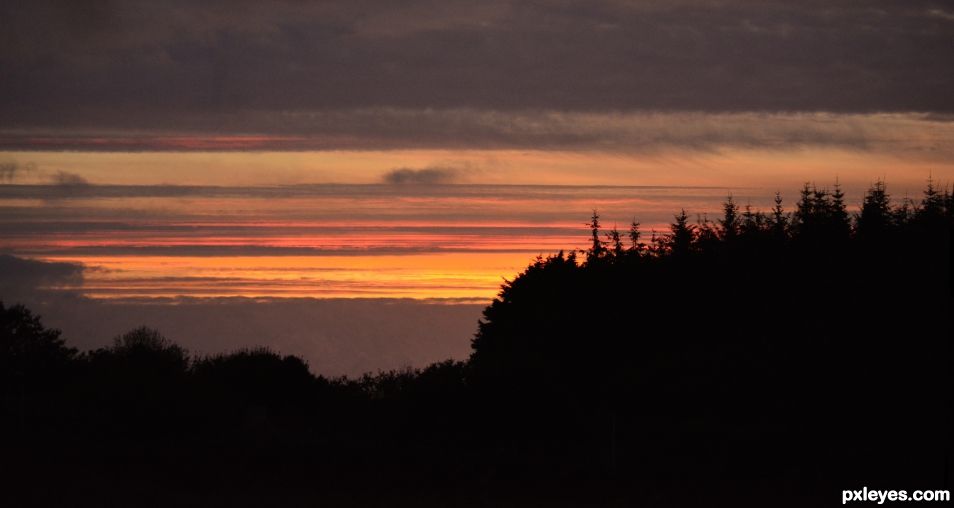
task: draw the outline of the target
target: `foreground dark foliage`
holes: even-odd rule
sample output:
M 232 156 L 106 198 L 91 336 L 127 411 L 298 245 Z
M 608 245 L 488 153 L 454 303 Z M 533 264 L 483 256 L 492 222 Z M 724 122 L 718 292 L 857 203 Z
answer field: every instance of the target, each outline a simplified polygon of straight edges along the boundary
M 893 205 L 882 183 L 872 187 L 856 217 L 848 215 L 841 192 L 805 188 L 791 215 L 778 203 L 769 214 L 740 209 L 729 199 L 719 221 L 692 224 L 684 212 L 677 216 L 669 234 L 644 242 L 636 222 L 628 233 L 602 231 L 595 212 L 591 224 L 593 245 L 586 252 L 540 258 L 506 286 L 484 313 L 469 362 L 445 362 L 420 370 L 384 373 L 355 380 L 314 377 L 300 359 L 261 349 L 195 358 L 151 329 L 132 330 L 110 347 L 80 355 L 21 306 L 0 307 L 0 353 L 3 477 L 18 506 L 278 506 L 282 505 L 473 506 L 631 505 L 650 506 L 815 506 L 840 504 L 842 489 L 952 489 L 952 283 L 951 274 L 952 200 L 930 184 L 922 200 Z

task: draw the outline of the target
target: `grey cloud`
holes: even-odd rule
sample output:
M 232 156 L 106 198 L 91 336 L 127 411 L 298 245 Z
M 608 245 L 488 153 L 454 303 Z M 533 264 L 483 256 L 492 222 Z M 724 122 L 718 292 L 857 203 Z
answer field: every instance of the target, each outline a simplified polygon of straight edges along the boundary
M 182 197 L 223 199 L 228 198 L 246 198 L 267 200 L 292 199 L 320 199 L 324 197 L 348 198 L 357 200 L 369 198 L 394 198 L 407 196 L 441 198 L 483 198 L 489 196 L 504 197 L 517 200 L 551 200 L 556 192 L 571 197 L 581 192 L 591 195 L 608 197 L 615 196 L 619 191 L 640 192 L 721 189 L 713 186 L 667 186 L 645 185 L 637 186 L 615 185 L 610 187 L 599 185 L 595 186 L 579 185 L 572 186 L 491 184 L 471 183 L 465 186 L 396 186 L 384 184 L 306 184 L 271 186 L 245 186 L 239 187 L 209 186 L 149 185 L 114 185 L 90 184 L 82 188 L 82 197 L 91 199 L 96 198 L 178 198 Z M 0 187 L 0 199 L 42 199 L 46 194 L 49 185 L 17 185 Z M 40 213 L 46 210 L 27 207 L 29 213 Z M 462 166 L 455 169 L 462 172 L 469 166 Z M 88 213 L 100 208 L 82 210 Z M 355 214 L 351 209 L 342 213 Z M 102 223 L 103 217 L 98 217 L 98 223 Z M 124 210 L 125 215 L 132 210 Z M 329 213 L 335 210 L 323 210 Z
M 145 231 L 155 234 L 179 233 L 202 237 L 217 235 L 242 235 L 253 238 L 275 234 L 272 229 L 237 222 L 233 224 L 224 223 L 220 225 L 200 227 L 186 224 L 167 224 L 157 223 L 155 218 L 146 225 L 134 222 L 125 222 L 120 219 L 95 221 L 76 220 L 77 209 L 60 212 L 60 221 L 47 217 L 37 222 L 0 221 L 0 234 L 8 238 L 47 235 L 67 235 L 79 233 L 121 234 L 126 232 Z M 408 226 L 404 224 L 390 225 L 383 219 L 381 225 L 367 226 L 362 225 L 281 227 L 282 233 L 288 235 L 316 235 L 363 234 L 372 235 L 384 232 L 403 233 L 419 233 L 464 235 L 491 235 L 518 236 L 527 234 L 527 227 L 507 226 L 492 226 L 460 224 L 427 226 L 423 225 Z M 578 228 L 559 227 L 542 224 L 534 227 L 534 233 L 543 236 L 554 236 L 580 233 Z
M 5 160 L 0 160 L 0 183 L 14 184 L 18 185 L 5 187 L 0 190 L 0 196 L 7 191 L 18 193 L 23 189 L 38 188 L 43 190 L 41 198 L 50 196 L 50 187 L 57 187 L 55 194 L 62 195 L 64 191 L 79 187 L 88 186 L 89 182 L 79 174 L 63 171 L 50 172 L 38 169 L 35 163 L 29 162 L 22 164 L 12 158 Z M 36 181 L 48 183 L 48 185 L 34 185 Z
M 91 184 L 82 176 L 76 173 L 59 170 L 51 173 L 43 172 L 42 177 L 47 183 L 43 185 L 32 186 L 40 190 L 40 198 L 48 200 L 61 200 L 65 199 L 86 197 L 90 195 Z
M 12 183 L 21 179 L 26 175 L 31 173 L 36 170 L 35 164 L 32 163 L 20 164 L 15 160 L 10 159 L 8 160 L 0 160 L 0 182 Z
M 416 110 L 386 108 L 337 111 L 259 113 L 234 117 L 234 124 L 245 130 L 258 128 L 270 131 L 246 149 L 240 140 L 195 133 L 200 142 L 171 144 L 166 138 L 145 135 L 127 136 L 114 132 L 36 135 L 18 135 L 12 131 L 0 135 L 0 149 L 115 150 L 310 150 L 431 148 L 491 149 L 588 150 L 643 153 L 671 150 L 715 151 L 728 147 L 775 149 L 795 149 L 809 147 L 827 147 L 890 152 L 907 156 L 945 158 L 954 154 L 954 114 L 894 113 L 851 114 L 815 113 L 591 112 L 530 111 L 493 111 L 472 109 Z M 462 170 L 458 176 L 468 176 L 474 169 L 450 165 L 431 168 L 404 168 L 411 171 L 426 170 L 422 173 L 399 172 L 397 178 L 420 174 L 422 178 L 443 178 L 444 169 Z
M 364 372 L 424 365 L 450 358 L 465 359 L 470 350 L 470 343 L 483 305 L 463 304 L 453 301 L 422 301 L 395 299 L 287 299 L 195 298 L 106 301 L 83 298 L 75 292 L 82 285 L 84 266 L 72 263 L 45 262 L 0 253 L 0 301 L 7 305 L 23 303 L 42 316 L 45 326 L 62 329 L 69 346 L 87 349 L 108 345 L 112 337 L 138 326 L 147 325 L 158 328 L 166 335 L 197 354 L 212 354 L 251 346 L 262 345 L 305 358 L 314 372 L 329 375 L 359 375 Z
M 85 178 L 78 174 L 64 171 L 58 171 L 50 175 L 50 181 L 55 185 L 65 187 L 73 187 L 90 185 L 89 183 Z
M 460 170 L 450 167 L 429 167 L 420 169 L 406 168 L 396 168 L 389 171 L 383 175 L 382 180 L 385 183 L 395 185 L 407 185 L 411 184 L 422 185 L 448 184 L 458 181 L 460 177 Z
M 436 253 L 472 253 L 475 249 L 463 247 L 444 247 L 437 245 L 414 247 L 351 247 L 328 249 L 313 247 L 277 247 L 252 245 L 218 246 L 188 245 L 184 246 L 113 246 L 109 247 L 81 246 L 66 248 L 49 248 L 45 247 L 36 249 L 26 248 L 19 249 L 17 253 L 47 255 L 78 255 L 163 256 L 207 256 L 224 257 L 237 256 L 241 257 L 254 256 L 331 256 L 338 257 L 347 256 L 352 257 L 410 255 Z M 540 253 L 538 248 L 505 248 L 481 248 L 480 253 Z
M 954 12 L 937 9 L 931 9 L 927 11 L 929 15 L 943 19 L 950 22 L 954 22 Z
M 74 263 L 38 261 L 6 254 L 0 254 L 0 300 L 10 303 L 18 301 L 33 301 L 55 293 L 76 290 L 82 285 L 84 265 Z
M 0 161 L 0 180 L 8 183 L 13 181 L 15 178 L 18 170 L 18 166 L 16 162 L 10 161 Z
M 355 111 L 365 109 L 594 112 L 665 111 L 954 112 L 954 66 L 949 65 L 954 28 L 949 3 L 932 0 L 877 0 L 870 2 L 647 1 L 638 3 L 603 0 L 588 2 L 434 2 L 419 0 L 398 3 L 379 0 L 347 2 L 91 1 L 3 2 L 0 12 L 6 28 L 0 32 L 0 62 L 8 79 L 0 81 L 0 112 L 9 128 L 95 127 L 227 132 L 270 132 L 281 128 L 266 122 L 253 131 L 243 130 L 242 118 L 278 118 L 279 113 Z
M 606 218 L 626 225 L 636 212 L 644 225 L 667 224 L 680 205 L 692 211 L 717 211 L 729 189 L 710 187 L 494 185 L 352 185 L 328 184 L 249 188 L 91 185 L 83 188 L 84 197 L 149 197 L 156 206 L 141 210 L 135 200 L 110 199 L 110 206 L 90 204 L 88 200 L 61 200 L 46 206 L 7 206 L 0 218 L 0 246 L 24 255 L 43 256 L 106 256 L 129 255 L 189 256 L 370 256 L 484 252 L 533 254 L 573 247 L 587 232 L 577 224 L 597 207 Z M 774 189 L 734 187 L 731 191 L 741 203 L 751 201 L 756 208 L 769 209 Z M 45 186 L 0 186 L 0 201 L 29 200 L 44 196 Z M 241 197 L 255 213 L 252 221 L 246 210 L 225 211 L 233 197 Z M 860 190 L 842 178 L 850 204 L 860 201 Z M 303 242 L 272 246 L 270 238 L 302 238 Z M 182 195 L 204 205 L 184 207 L 175 204 Z M 222 210 L 210 224 L 207 213 L 208 209 Z M 286 202 L 291 197 L 296 203 L 271 209 L 270 204 Z M 797 194 L 795 185 L 782 194 L 788 199 Z M 420 234 L 423 240 L 408 244 L 408 238 Z M 337 239 L 327 244 L 315 240 L 319 238 Z M 424 209 L 414 204 L 426 202 Z

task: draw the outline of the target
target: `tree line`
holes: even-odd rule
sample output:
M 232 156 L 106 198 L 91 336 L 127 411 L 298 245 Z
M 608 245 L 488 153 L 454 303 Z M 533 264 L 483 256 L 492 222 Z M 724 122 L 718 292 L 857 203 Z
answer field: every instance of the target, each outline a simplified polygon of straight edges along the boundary
M 595 211 L 589 223 L 592 242 L 589 249 L 582 251 L 586 263 L 597 263 L 604 259 L 621 260 L 626 258 L 680 256 L 692 253 L 712 253 L 731 248 L 748 249 L 780 248 L 790 244 L 835 250 L 840 244 L 853 240 L 864 242 L 892 242 L 933 229 L 941 229 L 952 220 L 954 213 L 954 199 L 949 188 L 940 189 L 930 178 L 920 200 L 905 197 L 894 203 L 883 181 L 878 181 L 867 189 L 857 212 L 849 213 L 842 188 L 836 181 L 832 190 L 805 183 L 793 211 L 786 211 L 780 193 L 775 194 L 773 208 L 769 211 L 753 210 L 750 205 L 740 208 L 730 194 L 722 206 L 722 216 L 714 221 L 702 215 L 694 223 L 685 209 L 675 216 L 666 234 L 658 234 L 654 231 L 647 243 L 639 222 L 634 219 L 628 231 L 622 232 L 615 228 L 605 233 L 601 230 L 600 215 Z
M 111 346 L 80 353 L 23 306 L 0 306 L 0 422 L 5 455 L 3 477 L 18 487 L 19 505 L 302 505 L 611 505 L 699 506 L 712 504 L 798 506 L 836 503 L 841 490 L 867 484 L 950 488 L 954 392 L 951 322 L 951 242 L 954 220 L 951 192 L 930 182 L 919 200 L 893 200 L 882 181 L 867 190 L 858 211 L 849 213 L 842 190 L 805 186 L 790 212 L 778 194 L 768 213 L 739 206 L 729 196 L 716 220 L 679 213 L 666 233 L 646 237 L 635 219 L 628 231 L 604 230 L 595 211 L 589 223 L 590 248 L 540 257 L 504 286 L 480 319 L 469 359 L 348 379 L 315 376 L 302 359 L 260 348 L 196 357 L 150 328 L 140 328 L 117 337 Z

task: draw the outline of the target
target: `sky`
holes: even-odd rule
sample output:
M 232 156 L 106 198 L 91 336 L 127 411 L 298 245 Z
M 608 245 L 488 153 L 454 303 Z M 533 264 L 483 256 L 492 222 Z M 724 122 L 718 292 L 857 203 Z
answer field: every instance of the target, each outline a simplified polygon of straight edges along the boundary
M 0 300 L 29 302 L 80 347 L 95 347 L 138 323 L 154 326 L 196 351 L 208 352 L 261 344 L 304 356 L 316 371 L 338 375 L 465 357 L 483 305 L 536 256 L 585 246 L 585 223 L 595 208 L 609 227 L 639 220 L 644 232 L 661 231 L 682 207 L 693 217 L 712 216 L 729 193 L 739 204 L 766 209 L 777 190 L 791 203 L 805 182 L 828 188 L 838 181 L 855 207 L 869 184 L 883 178 L 894 198 L 917 197 L 929 177 L 943 187 L 954 180 L 954 4 L 938 1 L 621 1 L 274 1 L 0 0 Z

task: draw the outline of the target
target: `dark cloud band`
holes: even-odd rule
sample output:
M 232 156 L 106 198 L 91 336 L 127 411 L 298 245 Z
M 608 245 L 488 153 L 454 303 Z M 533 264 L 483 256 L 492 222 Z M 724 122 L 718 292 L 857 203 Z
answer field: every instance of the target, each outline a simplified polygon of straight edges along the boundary
M 670 150 L 712 152 L 727 148 L 783 150 L 820 147 L 892 153 L 909 157 L 950 157 L 954 151 L 954 124 L 948 115 L 912 113 L 902 114 L 767 113 L 643 112 L 598 113 L 546 111 L 492 111 L 471 109 L 415 110 L 386 108 L 337 111 L 235 113 L 221 127 L 243 131 L 258 130 L 263 133 L 257 136 L 209 134 L 216 127 L 212 117 L 197 118 L 197 131 L 187 136 L 95 130 L 0 130 L 0 150 L 163 151 L 259 151 L 437 149 L 519 149 L 654 153 Z M 449 183 L 472 173 L 475 168 L 433 167 L 429 168 L 399 168 L 383 180 L 387 182 L 427 180 L 432 183 Z M 14 172 L 2 170 L 0 175 L 10 181 Z
M 646 1 L 637 3 L 602 0 L 587 2 L 389 2 L 382 0 L 347 2 L 184 2 L 38 0 L 0 3 L 0 63 L 6 79 L 0 80 L 0 114 L 9 128 L 124 128 L 241 133 L 282 131 L 281 115 L 384 109 L 430 110 L 607 112 L 618 111 L 742 111 L 917 112 L 947 114 L 954 112 L 954 68 L 951 64 L 954 12 L 949 3 L 930 0 L 878 0 L 867 2 Z M 256 117 L 256 130 L 243 130 L 245 116 Z

